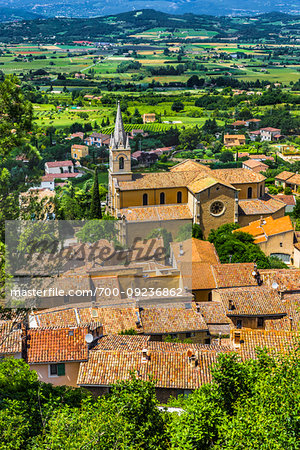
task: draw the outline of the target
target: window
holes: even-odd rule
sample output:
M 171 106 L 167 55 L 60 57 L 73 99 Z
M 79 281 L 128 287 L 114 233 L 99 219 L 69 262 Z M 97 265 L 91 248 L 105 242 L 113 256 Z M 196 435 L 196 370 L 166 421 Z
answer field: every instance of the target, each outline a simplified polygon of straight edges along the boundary
M 260 186 L 260 197 L 264 196 L 263 195 L 263 188 L 264 187 Z
M 248 190 L 247 194 L 247 198 L 250 199 L 252 198 L 252 187 L 249 187 Z
M 120 157 L 119 160 L 119 170 L 123 170 L 124 168 L 124 157 Z
M 257 321 L 257 325 L 260 329 L 261 328 L 264 326 L 264 319 L 262 318 L 258 318 Z
M 166 193 L 162 192 L 160 194 L 160 204 L 165 204 L 165 194 Z
M 65 374 L 65 364 L 63 363 L 60 363 L 56 364 L 50 364 L 49 367 L 49 375 L 50 377 L 59 376 L 64 376 Z
M 191 333 L 189 332 L 186 333 L 186 338 L 191 338 Z
M 283 244 L 284 243 L 280 242 L 280 247 L 283 247 Z
M 240 319 L 238 319 L 236 323 L 236 325 L 237 329 L 241 329 L 242 327 L 242 320 Z
M 206 338 L 205 340 L 205 344 L 208 344 L 208 346 L 211 342 L 210 338 Z
M 217 216 L 221 215 L 225 211 L 225 207 L 223 203 L 220 201 L 216 201 L 212 203 L 210 207 L 210 211 L 212 215 Z
M 183 192 L 179 191 L 177 193 L 177 203 L 182 203 L 182 193 Z
M 146 193 L 144 194 L 143 195 L 143 206 L 149 205 L 148 204 L 148 194 Z

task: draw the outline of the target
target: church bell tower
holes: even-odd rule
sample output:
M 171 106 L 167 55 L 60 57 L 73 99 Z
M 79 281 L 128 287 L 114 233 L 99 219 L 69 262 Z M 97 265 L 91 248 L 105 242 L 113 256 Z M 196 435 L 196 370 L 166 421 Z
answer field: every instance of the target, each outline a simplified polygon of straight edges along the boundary
M 117 203 L 117 198 L 118 181 L 132 181 L 131 162 L 131 151 L 129 143 L 129 136 L 125 133 L 121 111 L 120 102 L 118 101 L 116 118 L 114 131 L 111 135 L 109 149 L 109 199 L 110 207 L 114 210 L 118 208 Z

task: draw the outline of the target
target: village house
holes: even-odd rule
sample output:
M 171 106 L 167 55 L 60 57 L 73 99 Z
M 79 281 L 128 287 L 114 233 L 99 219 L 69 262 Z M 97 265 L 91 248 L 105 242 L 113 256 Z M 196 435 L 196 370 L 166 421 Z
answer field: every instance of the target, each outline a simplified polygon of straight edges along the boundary
M 54 174 L 69 173 L 73 173 L 74 171 L 74 166 L 72 161 L 70 160 L 66 160 L 68 161 L 62 161 L 46 162 L 45 165 L 45 174 Z
M 264 128 L 262 128 L 260 129 L 260 133 L 261 141 L 271 141 L 279 139 L 281 136 L 281 130 L 276 128 L 268 127 Z
M 156 118 L 156 114 L 154 113 L 147 113 L 142 115 L 143 123 L 151 123 L 155 122 Z
M 272 195 L 272 197 L 281 201 L 285 204 L 285 214 L 293 212 L 294 209 L 296 205 L 296 196 L 294 195 L 276 194 L 278 195 Z
M 89 152 L 88 146 L 84 145 L 74 144 L 71 147 L 71 157 L 76 160 L 78 161 L 82 158 L 88 156 Z
M 54 190 L 57 184 L 54 180 L 58 179 L 62 181 L 67 181 L 72 178 L 82 177 L 82 173 L 73 173 L 75 172 L 69 173 L 70 172 L 66 173 L 61 173 L 47 174 L 41 177 L 41 182 L 40 187 L 43 188 L 47 189 Z
M 50 383 L 54 385 L 66 385 L 76 387 L 78 374 L 81 362 L 88 360 L 89 349 L 94 340 L 102 335 L 102 330 L 100 325 L 95 323 L 92 327 L 88 326 L 84 327 L 74 327 L 68 326 L 66 327 L 32 328 L 27 331 L 25 335 L 26 345 L 26 360 L 31 368 L 37 372 L 39 380 L 46 383 Z
M 84 139 L 84 144 L 88 146 L 96 146 L 98 147 L 105 146 L 109 145 L 110 140 L 110 136 L 106 134 L 93 132 L 93 133 Z
M 263 172 L 265 172 L 268 168 L 268 166 L 260 161 L 254 160 L 255 159 L 250 159 L 246 161 L 243 161 L 242 166 L 242 167 L 246 169 L 251 170 L 258 173 Z
M 280 186 L 282 186 L 284 189 L 288 187 L 295 193 L 299 191 L 300 185 L 300 174 L 286 171 L 284 171 L 279 174 L 275 176 L 275 185 Z
M 280 259 L 287 264 L 293 264 L 294 244 L 295 238 L 293 225 L 289 216 L 285 216 L 274 220 L 271 216 L 250 223 L 248 226 L 237 229 L 239 231 L 251 234 L 255 238 L 253 243 L 257 244 L 266 255 L 276 257 Z
M 274 289 L 261 286 L 251 286 L 247 287 L 239 287 L 214 290 L 213 295 L 214 301 L 218 301 L 222 303 L 226 314 L 233 324 L 233 328 L 241 329 L 242 328 L 250 328 L 254 329 L 261 328 L 263 329 L 265 324 L 265 320 L 276 320 L 286 316 L 286 309 L 279 295 Z
M 233 135 L 225 134 L 224 137 L 224 143 L 225 147 L 230 148 L 243 145 L 247 142 L 246 141 L 245 135 Z
M 249 134 L 249 137 L 251 141 L 255 141 L 259 139 L 261 135 L 261 134 L 260 130 L 254 130 L 256 131 L 251 131 L 247 134 Z

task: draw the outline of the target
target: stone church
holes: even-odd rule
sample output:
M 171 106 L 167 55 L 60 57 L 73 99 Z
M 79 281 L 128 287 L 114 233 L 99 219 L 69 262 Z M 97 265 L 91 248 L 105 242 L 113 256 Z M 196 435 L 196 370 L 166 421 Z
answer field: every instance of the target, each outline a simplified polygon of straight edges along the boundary
M 143 230 L 146 234 L 154 228 L 163 227 L 173 232 L 186 223 L 194 223 L 200 225 L 206 239 L 211 229 L 215 229 L 226 223 L 238 222 L 243 226 L 254 220 L 271 215 L 274 218 L 282 217 L 284 213 L 284 204 L 265 193 L 265 177 L 259 173 L 240 168 L 212 170 L 208 167 L 193 160 L 186 160 L 172 167 L 169 172 L 143 173 L 133 173 L 131 169 L 131 152 L 129 138 L 124 129 L 120 106 L 118 102 L 115 128 L 110 140 L 109 153 L 109 179 L 108 210 L 112 214 L 135 233 L 141 232 L 141 221 Z

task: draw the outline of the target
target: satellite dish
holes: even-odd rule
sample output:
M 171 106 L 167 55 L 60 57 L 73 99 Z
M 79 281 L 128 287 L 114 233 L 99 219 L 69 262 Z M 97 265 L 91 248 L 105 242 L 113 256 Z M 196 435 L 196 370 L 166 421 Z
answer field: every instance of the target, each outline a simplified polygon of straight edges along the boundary
M 253 278 L 256 274 L 256 271 L 253 271 L 252 274 Z
M 87 334 L 85 337 L 86 344 L 87 343 L 89 344 L 93 342 L 93 338 L 94 339 L 92 334 Z
M 278 283 L 276 281 L 272 283 L 272 287 L 275 291 L 279 286 Z

